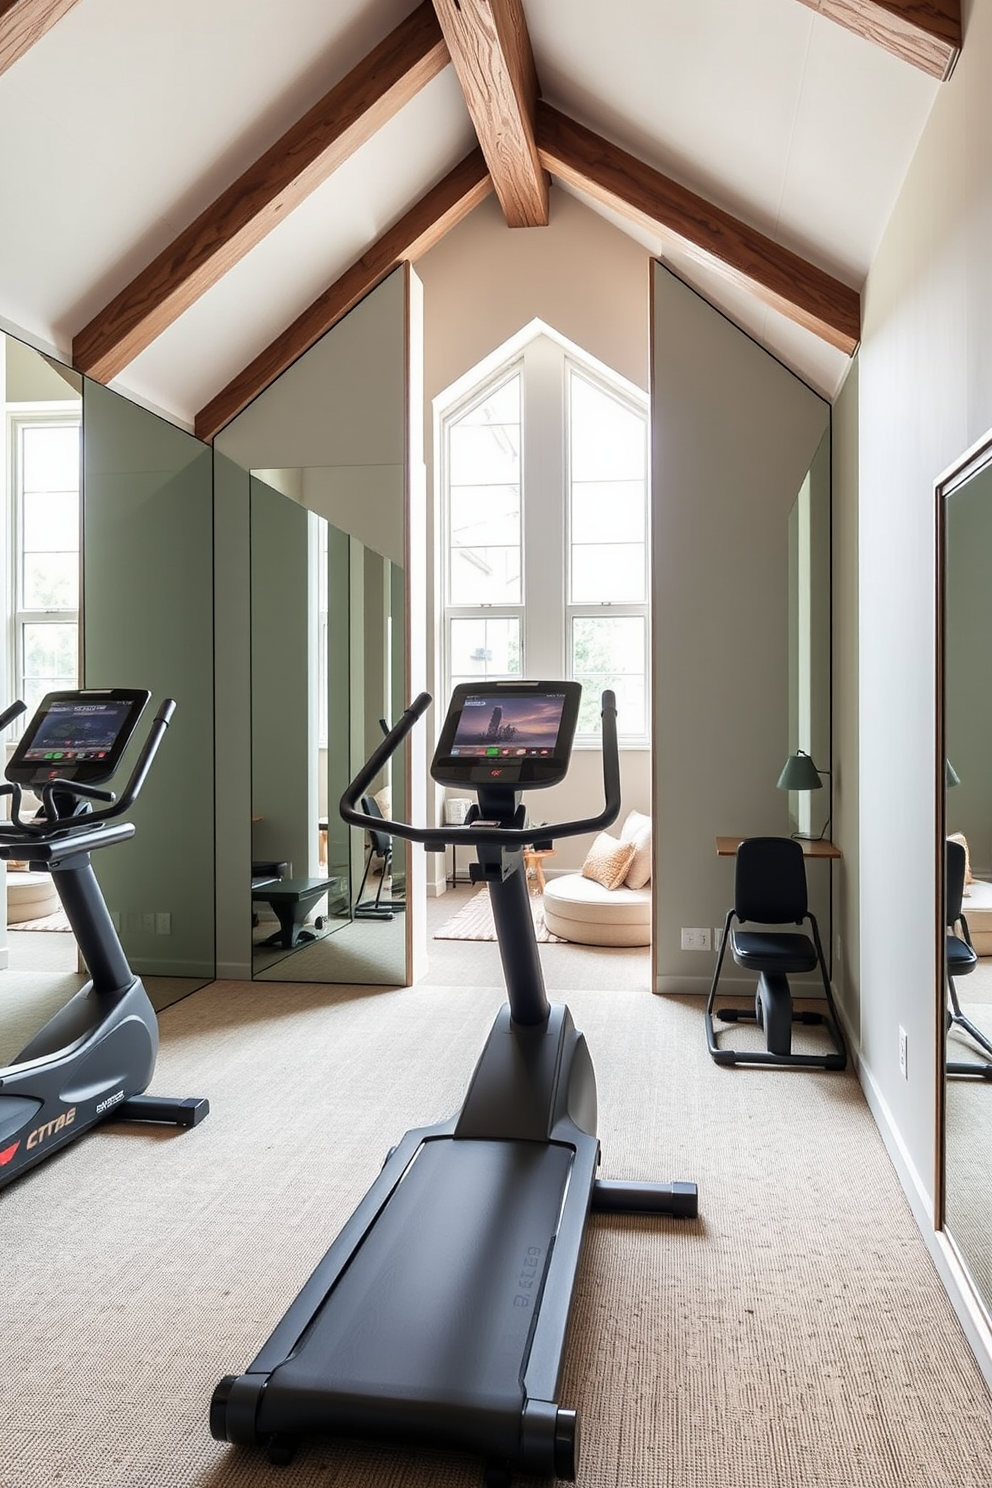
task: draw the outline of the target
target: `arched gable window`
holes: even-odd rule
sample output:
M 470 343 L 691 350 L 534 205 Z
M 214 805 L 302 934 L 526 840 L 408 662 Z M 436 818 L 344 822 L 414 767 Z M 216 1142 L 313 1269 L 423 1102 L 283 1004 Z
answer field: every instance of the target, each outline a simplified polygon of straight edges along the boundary
M 643 393 L 543 328 L 500 363 L 439 406 L 445 697 L 455 683 L 481 678 L 570 676 L 584 684 L 578 737 L 598 734 L 600 694 L 606 686 L 616 691 L 621 740 L 642 743 L 648 732 L 648 408 Z

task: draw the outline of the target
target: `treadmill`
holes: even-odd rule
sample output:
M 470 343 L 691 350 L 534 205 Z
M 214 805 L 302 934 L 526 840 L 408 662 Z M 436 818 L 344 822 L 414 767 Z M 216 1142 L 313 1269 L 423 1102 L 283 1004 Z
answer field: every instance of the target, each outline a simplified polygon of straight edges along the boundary
M 604 809 L 596 818 L 528 828 L 520 792 L 555 785 L 567 771 L 581 688 L 574 682 L 484 682 L 456 687 L 431 767 L 434 780 L 478 793 L 464 824 L 425 829 L 389 820 L 384 830 L 439 852 L 450 844 L 477 849 L 472 878 L 488 883 L 508 997 L 489 1036 L 460 1111 L 448 1120 L 409 1132 L 387 1156 L 381 1172 L 258 1355 L 242 1374 L 225 1376 L 211 1398 L 210 1429 L 215 1439 L 267 1449 L 270 1461 L 286 1463 L 300 1438 L 337 1436 L 436 1448 L 482 1456 L 487 1488 L 503 1488 L 516 1473 L 575 1480 L 580 1444 L 578 1414 L 557 1399 L 575 1277 L 590 1209 L 696 1216 L 696 1184 L 617 1183 L 595 1178 L 600 1159 L 595 1079 L 587 1045 L 565 1006 L 548 1004 L 530 909 L 521 849 L 604 828 L 621 808 L 614 694 L 603 693 Z M 356 805 L 432 700 L 426 692 L 415 700 L 343 795 L 343 819 L 365 829 L 373 823 Z

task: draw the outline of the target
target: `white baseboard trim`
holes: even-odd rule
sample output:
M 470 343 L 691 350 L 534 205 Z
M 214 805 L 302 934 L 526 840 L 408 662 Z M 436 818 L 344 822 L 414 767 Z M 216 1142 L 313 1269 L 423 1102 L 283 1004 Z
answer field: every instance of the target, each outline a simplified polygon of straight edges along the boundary
M 225 980 L 248 981 L 252 980 L 252 966 L 250 962 L 218 962 L 215 969 L 215 980 Z
M 868 1105 L 935 1267 L 986 1383 L 992 1390 L 992 1321 L 953 1243 L 944 1231 L 935 1230 L 931 1199 L 893 1121 L 890 1109 L 847 1029 L 856 1072 Z

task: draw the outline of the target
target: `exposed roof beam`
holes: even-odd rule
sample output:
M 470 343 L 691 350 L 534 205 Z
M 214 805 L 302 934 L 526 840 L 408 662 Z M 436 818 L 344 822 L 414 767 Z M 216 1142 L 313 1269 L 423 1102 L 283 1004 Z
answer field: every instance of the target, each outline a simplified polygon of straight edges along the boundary
M 212 286 L 447 65 L 450 57 L 430 0 L 426 0 L 411 14 L 186 229 L 73 339 L 73 365 L 97 380 L 107 383 Z
M 77 0 L 0 0 L 0 75 L 13 64 L 59 20 L 75 4 Z
M 539 85 L 521 0 L 433 0 L 458 80 L 508 226 L 512 228 L 548 225 L 548 181 L 539 161 L 533 132 Z
M 879 45 L 943 82 L 950 77 L 961 49 L 963 39 L 960 0 L 799 0 L 805 5 Z
M 860 295 L 779 244 L 540 101 L 537 112 L 537 143 L 542 164 L 555 176 L 632 221 L 673 238 L 704 263 L 747 287 L 770 305 L 850 356 L 860 341 Z
M 211 401 L 196 415 L 194 428 L 198 438 L 209 441 L 271 383 L 403 261 L 417 261 L 494 189 L 481 150 L 476 148 L 433 188 Z

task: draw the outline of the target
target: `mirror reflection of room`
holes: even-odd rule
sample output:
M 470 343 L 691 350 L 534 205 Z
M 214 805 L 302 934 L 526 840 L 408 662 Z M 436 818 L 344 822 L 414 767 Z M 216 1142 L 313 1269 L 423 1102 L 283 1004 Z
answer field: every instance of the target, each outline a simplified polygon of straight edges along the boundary
M 988 1243 L 992 1213 L 992 1063 L 992 772 L 992 695 L 982 681 L 986 671 L 983 663 L 992 617 L 987 578 L 988 555 L 992 550 L 992 469 L 988 465 L 950 493 L 945 502 L 944 707 L 944 815 L 947 835 L 945 892 L 947 929 L 945 986 L 939 990 L 944 1013 L 946 1080 L 944 1122 L 945 1224 L 987 1306 L 992 1306 L 992 1250 Z
M 14 634 L 2 660 L 4 703 L 19 695 L 26 702 L 29 716 L 47 691 L 77 685 L 78 667 L 81 376 L 0 331 L 0 401 L 4 404 L 2 477 L 6 528 L 16 534 L 9 581 L 13 586 Z M 0 931 L 0 966 L 7 969 L 0 1030 L 0 1064 L 6 1063 L 85 980 L 79 967 L 74 940 L 49 874 L 29 869 L 28 861 L 13 861 L 0 870 L 6 881 L 6 923 Z M 4 735 L 4 764 L 21 732 L 23 717 Z M 3 816 L 9 815 L 9 801 L 2 802 Z

